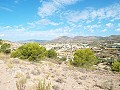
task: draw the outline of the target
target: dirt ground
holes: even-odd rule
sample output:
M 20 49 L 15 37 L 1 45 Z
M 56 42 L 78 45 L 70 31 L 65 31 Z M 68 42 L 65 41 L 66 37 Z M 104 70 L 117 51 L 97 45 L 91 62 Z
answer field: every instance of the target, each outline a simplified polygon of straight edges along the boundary
M 60 64 L 56 64 L 51 62 L 45 61 L 41 61 L 41 63 L 33 63 L 16 59 L 11 59 L 9 60 L 3 61 L 5 60 L 0 60 L 0 90 L 17 90 L 16 84 L 17 80 L 18 82 L 23 76 L 25 81 L 26 80 L 24 84 L 25 88 L 25 90 L 36 90 L 37 84 L 39 80 L 44 81 L 44 79 L 47 85 L 49 82 L 51 90 L 120 90 L 120 74 L 114 74 L 114 73 L 110 71 L 96 70 L 88 70 L 79 68 L 75 68 L 69 65 L 67 65 L 64 63 Z

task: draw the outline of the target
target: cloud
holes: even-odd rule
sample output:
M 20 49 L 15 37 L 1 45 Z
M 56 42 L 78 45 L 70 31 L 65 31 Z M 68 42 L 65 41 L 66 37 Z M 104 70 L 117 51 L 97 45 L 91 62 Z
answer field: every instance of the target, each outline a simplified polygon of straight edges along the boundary
M 120 23 L 118 23 L 118 27 L 120 28 Z
M 62 24 L 62 22 L 55 22 L 48 19 L 42 19 L 35 21 L 26 23 L 29 25 L 27 25 L 27 29 L 29 29 L 36 28 L 34 29 L 46 28 L 46 26 L 49 26 L 47 25 L 54 27 L 56 27 Z
M 63 36 L 75 36 L 76 35 L 73 31 L 72 33 L 72 28 L 67 26 L 65 27 L 58 28 L 54 29 L 44 30 L 41 29 L 37 30 L 32 30 L 25 28 L 22 27 L 24 26 L 11 26 L 11 29 L 5 28 L 3 26 L 4 30 L 0 32 L 3 34 L 0 34 L 1 38 L 4 39 L 15 41 L 23 40 L 32 39 L 38 39 L 43 40 L 41 39 L 46 40 L 44 39 L 49 40 L 56 38 L 54 37 Z M 7 27 L 6 25 L 5 27 Z
M 1 26 L 0 28 L 4 31 L 6 32 L 11 31 L 11 32 L 18 31 L 19 32 L 27 30 L 27 28 L 23 27 L 25 26 L 19 25 L 17 26 Z
M 120 20 L 120 3 L 116 3 L 112 5 L 104 8 L 97 9 L 91 8 L 93 7 L 85 8 L 86 9 L 79 11 L 81 10 L 75 11 L 68 11 L 64 12 L 61 16 L 61 18 L 67 19 L 68 23 L 70 21 L 71 22 L 75 22 L 84 21 L 82 20 L 87 21 L 85 20 L 89 21 L 87 20 L 92 21 L 97 20 L 110 19 L 114 21 L 115 20 Z M 89 23 L 88 21 L 87 23 Z
M 87 30 L 92 33 L 97 29 L 102 26 L 100 25 L 95 24 L 93 25 L 88 25 L 83 27 L 84 30 Z
M 120 28 L 117 28 L 116 31 L 120 32 Z
M 13 10 L 9 8 L 0 6 L 0 9 L 3 10 L 11 12 L 13 12 Z
M 101 32 L 106 32 L 107 30 L 108 29 L 105 29 L 101 30 Z
M 4 37 L 6 35 L 4 34 L 0 34 L 0 37 Z
M 14 3 L 18 4 L 20 0 L 15 0 Z
M 46 25 L 51 25 L 56 26 L 60 24 L 61 23 L 56 23 L 48 19 L 42 19 L 37 21 L 36 20 L 35 24 L 39 24 Z
M 82 1 L 80 0 L 50 0 L 49 2 L 45 1 L 41 0 L 43 1 L 39 1 L 43 3 L 42 4 L 38 9 L 38 15 L 43 18 L 47 16 L 53 15 L 56 11 L 57 12 L 63 7 L 67 5 L 70 5 L 75 3 L 79 1 Z
M 112 23 L 108 23 L 105 25 L 109 28 L 113 26 L 113 24 Z

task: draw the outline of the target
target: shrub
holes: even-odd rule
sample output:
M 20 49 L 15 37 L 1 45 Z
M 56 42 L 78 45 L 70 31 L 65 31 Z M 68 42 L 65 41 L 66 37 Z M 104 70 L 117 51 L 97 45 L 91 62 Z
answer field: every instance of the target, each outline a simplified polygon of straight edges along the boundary
M 71 65 L 72 64 L 79 67 L 88 67 L 93 65 L 97 63 L 98 60 L 97 59 L 93 51 L 89 49 L 80 49 L 82 50 L 77 50 L 74 55 L 74 59 L 75 60 L 71 61 Z
M 19 50 L 16 50 L 11 53 L 11 57 L 16 58 L 16 57 L 20 57 L 21 55 L 21 54 Z
M 53 49 L 51 49 L 47 51 L 47 54 L 48 58 L 56 58 L 57 56 L 57 54 L 55 50 Z
M 120 72 L 120 62 L 116 61 L 112 63 L 112 65 L 111 69 L 114 71 Z
M 0 51 L 6 54 L 9 54 L 11 52 L 10 45 L 10 44 L 5 43 L 1 45 Z
M 2 39 L 0 39 L 0 46 L 3 42 Z
M 38 45 L 40 44 L 36 43 L 28 43 L 26 44 L 25 44 L 20 47 L 16 50 L 11 53 L 11 57 L 13 57 L 13 58 L 17 57 L 21 59 L 28 59 L 30 61 L 34 61 L 39 60 L 45 58 L 46 54 L 46 49 L 43 47 Z

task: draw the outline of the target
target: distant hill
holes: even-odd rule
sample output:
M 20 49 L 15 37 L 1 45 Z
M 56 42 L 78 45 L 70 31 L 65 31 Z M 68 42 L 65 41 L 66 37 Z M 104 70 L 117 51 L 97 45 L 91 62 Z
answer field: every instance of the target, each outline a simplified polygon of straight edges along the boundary
M 48 41 L 46 40 L 40 40 L 30 39 L 32 40 L 28 40 L 18 41 L 20 43 L 27 43 L 32 42 L 43 43 Z
M 78 42 L 97 42 L 95 43 L 100 42 L 105 42 L 109 41 L 118 42 L 120 43 L 120 35 L 112 35 L 110 36 L 105 37 L 95 36 L 79 36 L 71 37 L 65 36 L 61 36 L 50 41 L 46 40 L 38 40 L 34 39 L 21 41 L 17 41 L 20 43 L 27 43 L 31 42 L 44 43 L 48 42 L 49 43 L 62 43 L 75 42 L 75 43 Z
M 57 42 L 69 42 L 73 39 L 71 37 L 65 36 L 61 36 L 57 38 L 50 41 L 50 42 L 54 42 L 52 43 Z
M 50 41 L 50 42 L 55 43 L 59 43 L 62 42 L 60 43 L 74 42 L 94 42 L 92 41 L 96 42 L 100 41 L 104 42 L 105 41 L 109 41 L 120 42 L 120 35 L 112 35 L 110 36 L 105 37 L 95 36 L 76 36 L 72 38 L 72 37 L 65 36 L 61 36 L 57 38 Z

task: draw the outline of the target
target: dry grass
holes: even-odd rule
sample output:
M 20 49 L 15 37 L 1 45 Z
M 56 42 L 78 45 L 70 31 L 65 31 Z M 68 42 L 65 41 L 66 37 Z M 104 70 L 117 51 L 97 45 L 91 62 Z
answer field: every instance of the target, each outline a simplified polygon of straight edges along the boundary
M 11 60 L 6 60 L 7 62 L 6 63 L 8 67 L 9 68 L 13 68 L 13 64 Z
M 46 83 L 45 80 L 43 81 L 39 81 L 37 88 L 37 90 L 50 90 L 51 83 L 50 85 L 50 83 Z
M 3 60 L 10 59 L 10 55 L 8 54 L 0 53 L 0 59 Z
M 18 72 L 17 71 L 15 78 L 20 78 L 24 76 L 22 73 Z
M 17 82 L 16 80 L 16 84 L 17 90 L 25 90 L 25 86 L 26 88 L 25 84 L 27 80 L 26 77 L 22 76 L 24 77 L 21 77 Z

